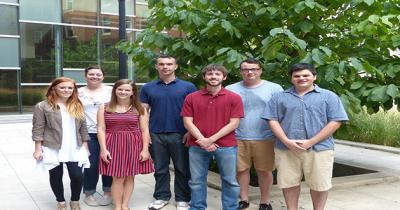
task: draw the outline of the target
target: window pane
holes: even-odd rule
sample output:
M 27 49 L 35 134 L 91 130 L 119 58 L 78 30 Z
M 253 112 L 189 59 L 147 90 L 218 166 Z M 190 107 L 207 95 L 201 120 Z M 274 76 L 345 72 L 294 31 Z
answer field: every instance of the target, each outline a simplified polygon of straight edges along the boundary
M 64 61 L 63 68 L 85 68 L 90 65 L 98 64 L 98 51 L 97 42 L 96 29 L 91 28 L 75 27 L 65 26 L 63 29 L 63 35 L 64 33 L 63 40 L 63 55 Z
M 84 71 L 84 69 L 63 69 L 63 75 L 70 78 L 75 80 L 76 83 L 86 83 Z
M 118 52 L 116 48 L 115 49 L 115 45 L 118 41 L 118 30 L 109 30 L 107 31 L 103 30 L 101 34 L 101 66 L 105 72 L 106 77 L 105 78 L 105 82 L 109 82 L 112 83 L 118 80 Z
M 71 23 L 89 25 L 97 25 L 97 0 L 63 0 L 63 22 L 66 23 Z
M 18 0 L 0 0 L 0 2 L 13 3 L 18 3 Z
M 16 6 L 0 5 L 0 34 L 9 35 L 16 35 L 18 34 L 17 27 L 17 8 Z
M 136 7 L 136 16 L 138 17 L 145 18 L 149 17 L 150 13 L 150 10 L 149 10 L 147 5 L 141 5 L 137 4 Z
M 8 71 L 4 70 L 0 70 L 0 112 L 14 112 L 18 111 L 18 106 L 17 87 L 17 71 L 13 70 Z
M 48 25 L 38 24 L 21 23 L 21 66 L 22 82 L 24 83 L 35 82 L 33 83 L 50 82 L 55 76 L 55 51 L 54 32 L 53 27 Z
M 53 22 L 60 23 L 61 21 L 61 5 L 60 1 L 56 0 L 20 0 L 20 19 L 25 20 L 32 20 L 36 21 Z
M 21 89 L 22 96 L 22 100 L 23 112 L 32 112 L 35 104 L 45 99 L 45 95 L 47 91 L 48 86 L 23 86 Z
M 148 1 L 146 0 L 136 0 L 136 3 L 146 3 L 147 5 Z
M 119 12 L 119 4 L 117 0 L 101 0 L 101 13 L 109 13 L 118 14 Z M 126 15 L 134 16 L 134 0 L 127 0 L 125 1 L 126 11 Z
M 5 67 L 20 67 L 19 62 L 18 57 L 19 59 L 18 44 L 18 39 L 12 38 L 0 38 L 0 66 Z

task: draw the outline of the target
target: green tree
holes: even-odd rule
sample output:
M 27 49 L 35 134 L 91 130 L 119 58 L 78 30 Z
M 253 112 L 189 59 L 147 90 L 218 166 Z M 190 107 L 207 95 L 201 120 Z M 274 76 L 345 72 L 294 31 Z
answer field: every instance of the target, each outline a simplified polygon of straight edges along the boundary
M 370 112 L 377 112 L 380 106 L 387 110 L 400 102 L 400 58 L 390 54 L 390 50 L 398 49 L 400 42 L 400 5 L 398 0 L 308 0 L 302 1 L 292 0 L 165 0 L 148 0 L 149 6 L 152 11 L 148 23 L 149 28 L 141 32 L 134 43 L 123 43 L 119 46 L 131 56 L 139 69 L 154 69 L 153 60 L 156 52 L 161 52 L 171 54 L 177 57 L 180 65 L 180 76 L 200 84 L 201 80 L 200 69 L 210 62 L 224 64 L 230 71 L 228 83 L 239 80 L 239 62 L 248 57 L 259 58 L 264 64 L 264 77 L 287 87 L 289 85 L 286 71 L 291 64 L 298 62 L 310 62 L 316 65 L 318 72 L 318 84 L 339 94 L 349 111 L 359 112 L 361 106 L 366 106 Z M 155 71 L 149 71 L 152 77 Z

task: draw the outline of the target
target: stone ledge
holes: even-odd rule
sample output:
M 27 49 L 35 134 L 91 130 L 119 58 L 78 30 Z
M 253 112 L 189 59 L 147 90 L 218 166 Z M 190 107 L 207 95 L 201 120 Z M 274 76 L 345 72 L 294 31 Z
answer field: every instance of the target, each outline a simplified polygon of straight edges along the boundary
M 352 141 L 335 139 L 335 143 L 344 145 L 351 146 L 355 147 L 368 149 L 375 150 L 392 153 L 396 154 L 400 154 L 400 148 L 392 147 L 388 146 L 371 144 L 358 142 L 354 142 Z

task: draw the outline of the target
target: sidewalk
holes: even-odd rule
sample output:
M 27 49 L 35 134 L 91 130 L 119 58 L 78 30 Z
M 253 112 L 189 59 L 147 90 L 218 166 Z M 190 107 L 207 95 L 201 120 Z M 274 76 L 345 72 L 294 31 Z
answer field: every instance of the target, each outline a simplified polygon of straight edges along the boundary
M 24 120 L 16 122 L 9 118 L 5 121 L 0 118 L 0 169 L 0 210 L 51 210 L 55 209 L 56 202 L 49 185 L 48 174 L 35 169 L 35 162 L 32 156 L 34 146 L 31 140 L 31 123 Z M 338 144 L 336 151 L 336 161 L 365 167 L 381 171 L 381 173 L 348 177 L 334 178 L 334 186 L 329 195 L 326 210 L 354 210 L 369 209 L 400 210 L 400 155 L 392 153 L 361 148 Z M 132 210 L 146 210 L 148 205 L 152 200 L 152 195 L 154 187 L 154 179 L 152 175 L 136 176 L 135 190 L 130 203 Z M 221 210 L 220 199 L 220 192 L 212 188 L 208 188 L 208 198 L 209 210 Z M 285 210 L 285 204 L 280 190 L 273 186 L 272 198 L 274 210 Z M 300 203 L 300 209 L 312 209 L 312 204 L 306 187 L 304 187 L 301 194 Z M 249 210 L 256 210 L 258 202 L 258 188 L 253 188 L 254 194 L 251 201 L 253 203 Z M 88 207 L 81 201 L 82 210 L 112 210 L 112 206 L 100 207 Z M 69 178 L 64 174 L 66 199 L 69 199 Z M 172 198 L 170 203 L 164 210 L 175 210 L 175 204 Z M 218 179 L 211 176 L 210 179 Z

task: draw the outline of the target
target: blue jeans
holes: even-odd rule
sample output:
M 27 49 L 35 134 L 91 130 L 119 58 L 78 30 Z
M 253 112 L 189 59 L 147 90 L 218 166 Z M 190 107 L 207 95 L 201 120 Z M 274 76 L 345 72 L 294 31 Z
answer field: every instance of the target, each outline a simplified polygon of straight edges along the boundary
M 78 162 L 65 162 L 67 166 L 68 172 L 70 179 L 71 197 L 71 201 L 79 201 L 82 188 L 82 178 L 83 180 L 82 171 L 82 167 L 78 167 Z M 49 171 L 49 175 L 50 185 L 53 192 L 58 202 L 64 202 L 65 200 L 64 194 L 63 175 L 63 165 L 64 163 L 60 163 L 58 166 L 50 170 Z
M 92 195 L 96 192 L 96 188 L 99 178 L 99 166 L 100 150 L 100 146 L 97 138 L 97 134 L 95 133 L 89 133 L 90 139 L 88 142 L 88 146 L 90 154 L 89 158 L 90 164 L 90 168 L 85 168 L 84 170 L 83 191 L 86 195 Z M 104 192 L 110 192 L 111 190 L 112 178 L 113 177 L 109 176 L 102 175 L 102 179 L 103 189 Z
M 207 207 L 207 178 L 209 165 L 212 158 L 216 160 L 221 179 L 222 187 L 222 194 L 221 198 L 223 210 L 238 210 L 238 205 L 237 200 L 239 196 L 240 188 L 236 179 L 237 147 L 221 147 L 213 152 L 207 152 L 207 151 L 195 146 L 191 146 L 189 149 L 189 159 L 191 178 L 189 182 L 192 198 L 190 206 L 190 210 L 205 210 Z
M 153 160 L 155 169 L 154 177 L 156 182 L 153 197 L 157 200 L 170 200 L 171 196 L 170 183 L 170 176 L 169 169 L 170 159 L 172 159 L 175 176 L 174 184 L 175 200 L 189 202 L 190 200 L 190 191 L 188 183 L 190 176 L 188 157 L 188 150 L 182 142 L 183 135 L 179 133 L 151 133 L 152 145 L 151 143 L 150 150 L 151 156 Z

